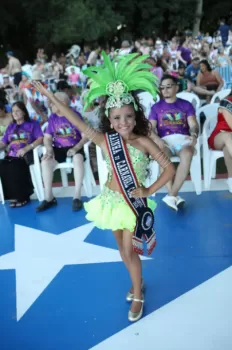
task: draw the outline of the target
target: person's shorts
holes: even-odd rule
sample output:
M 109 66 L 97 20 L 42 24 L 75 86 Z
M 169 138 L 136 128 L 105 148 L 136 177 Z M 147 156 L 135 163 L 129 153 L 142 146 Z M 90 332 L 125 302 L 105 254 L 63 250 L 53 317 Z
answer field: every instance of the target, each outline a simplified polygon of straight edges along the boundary
M 161 139 L 164 140 L 167 146 L 171 151 L 173 155 L 180 151 L 185 147 L 189 146 L 190 145 L 190 141 L 185 138 L 189 136 L 188 135 L 178 134 L 175 134 L 171 135 L 165 136 Z
M 67 157 L 67 153 L 69 149 L 74 148 L 72 147 L 63 147 L 61 148 L 55 147 L 53 148 L 55 160 L 59 163 L 61 163 L 65 162 Z M 77 154 L 82 154 L 82 155 L 85 162 L 85 158 L 86 160 L 84 150 L 82 147 L 81 149 L 77 151 Z

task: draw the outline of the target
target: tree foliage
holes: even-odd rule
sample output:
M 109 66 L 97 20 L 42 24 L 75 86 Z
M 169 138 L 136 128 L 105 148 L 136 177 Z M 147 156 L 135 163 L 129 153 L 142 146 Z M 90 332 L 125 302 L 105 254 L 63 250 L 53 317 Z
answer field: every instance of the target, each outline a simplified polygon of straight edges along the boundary
M 143 36 L 149 36 L 167 38 L 174 34 L 176 30 L 181 31 L 185 29 L 192 29 L 195 21 L 196 8 L 198 0 L 142 0 L 138 1 L 130 0 L 32 0 L 1 0 L 0 22 L 1 20 L 0 34 L 1 44 L 6 48 L 12 48 L 19 51 L 26 51 L 30 57 L 30 52 L 35 51 L 35 47 L 45 47 L 46 50 L 60 48 L 65 48 L 75 43 L 91 42 L 100 40 L 106 42 L 116 36 L 120 36 L 120 40 L 124 38 L 132 39 Z M 231 2 L 227 0 L 203 0 L 203 15 L 201 23 L 201 29 L 211 32 L 217 30 L 219 17 L 227 16 L 232 7 Z M 121 31 L 117 31 L 117 27 L 120 23 L 125 25 Z

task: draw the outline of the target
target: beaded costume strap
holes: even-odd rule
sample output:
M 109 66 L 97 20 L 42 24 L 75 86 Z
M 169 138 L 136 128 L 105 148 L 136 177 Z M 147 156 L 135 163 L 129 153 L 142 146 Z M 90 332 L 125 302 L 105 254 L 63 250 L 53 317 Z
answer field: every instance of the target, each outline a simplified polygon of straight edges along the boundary
M 170 159 L 162 152 L 161 151 L 156 154 L 157 155 L 152 155 L 152 159 L 156 161 L 157 161 L 158 164 L 164 169 L 171 163 Z

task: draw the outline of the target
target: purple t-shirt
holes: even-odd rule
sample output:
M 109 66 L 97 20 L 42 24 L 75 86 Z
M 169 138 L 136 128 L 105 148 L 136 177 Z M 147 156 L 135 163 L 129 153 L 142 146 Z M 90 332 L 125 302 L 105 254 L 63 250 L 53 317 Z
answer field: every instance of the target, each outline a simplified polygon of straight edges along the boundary
M 191 62 L 191 50 L 188 48 L 182 47 L 184 46 L 180 46 L 178 47 L 178 51 L 182 52 L 181 53 L 181 56 L 183 60 L 187 62 L 187 64 L 190 64 Z
M 48 120 L 48 125 L 46 129 L 45 133 L 51 135 L 53 138 L 53 147 L 61 148 L 64 147 L 72 147 L 78 143 L 81 139 L 82 137 L 80 131 L 63 116 L 57 116 L 56 114 L 52 113 Z M 82 119 L 82 117 L 79 113 L 74 110 L 74 111 L 78 116 L 78 117 Z
M 193 117 L 195 116 L 195 112 L 194 108 L 191 103 L 182 99 L 178 98 L 174 103 L 168 103 L 163 100 L 161 100 L 157 103 L 153 105 L 150 113 L 149 120 L 157 120 L 157 128 L 158 136 L 162 138 L 162 137 L 174 134 L 178 134 L 189 135 L 189 127 L 187 119 L 191 116 Z
M 36 121 L 30 120 L 32 121 L 25 121 L 24 123 L 19 125 L 15 123 L 11 123 L 6 130 L 4 135 L 1 141 L 5 144 L 9 145 L 8 156 L 15 157 L 17 156 L 17 153 L 19 149 L 23 148 L 29 144 L 33 143 L 34 141 L 40 137 L 44 137 L 40 126 L 38 122 Z

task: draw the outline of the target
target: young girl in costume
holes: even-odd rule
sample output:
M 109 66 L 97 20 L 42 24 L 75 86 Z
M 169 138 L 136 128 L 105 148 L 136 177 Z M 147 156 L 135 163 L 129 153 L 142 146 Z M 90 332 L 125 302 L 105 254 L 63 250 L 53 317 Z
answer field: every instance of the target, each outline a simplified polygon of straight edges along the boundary
M 48 91 L 39 83 L 35 83 L 35 87 L 52 101 L 66 118 L 91 140 L 102 149 L 105 155 L 109 172 L 108 179 L 101 194 L 85 204 L 88 220 L 93 221 L 98 228 L 112 230 L 116 239 L 122 259 L 130 275 L 132 282 L 132 287 L 125 299 L 132 302 L 128 317 L 129 321 L 137 321 L 142 317 L 144 301 L 141 263 L 138 252 L 143 253 L 141 246 L 142 242 L 141 237 L 147 232 L 145 236 L 149 254 L 155 246 L 155 234 L 150 229 L 153 223 L 151 212 L 156 206 L 155 202 L 146 198 L 150 196 L 172 179 L 175 171 L 173 166 L 169 160 L 149 137 L 150 131 L 150 124 L 144 115 L 143 110 L 134 94 L 134 90 L 140 89 L 150 92 L 155 98 L 156 92 L 156 78 L 150 70 L 150 65 L 143 63 L 147 56 L 137 57 L 137 53 L 121 57 L 118 62 L 111 61 L 103 51 L 104 63 L 101 67 L 90 67 L 84 73 L 91 78 L 90 89 L 86 99 L 86 107 L 96 99 L 105 96 L 104 106 L 104 115 L 102 119 L 102 131 L 97 131 L 89 126 L 70 109 L 57 100 L 52 93 Z M 164 169 L 157 181 L 147 188 L 144 187 L 149 157 L 156 161 Z M 128 187 L 133 189 L 128 193 Z M 135 215 L 141 209 L 138 216 Z

